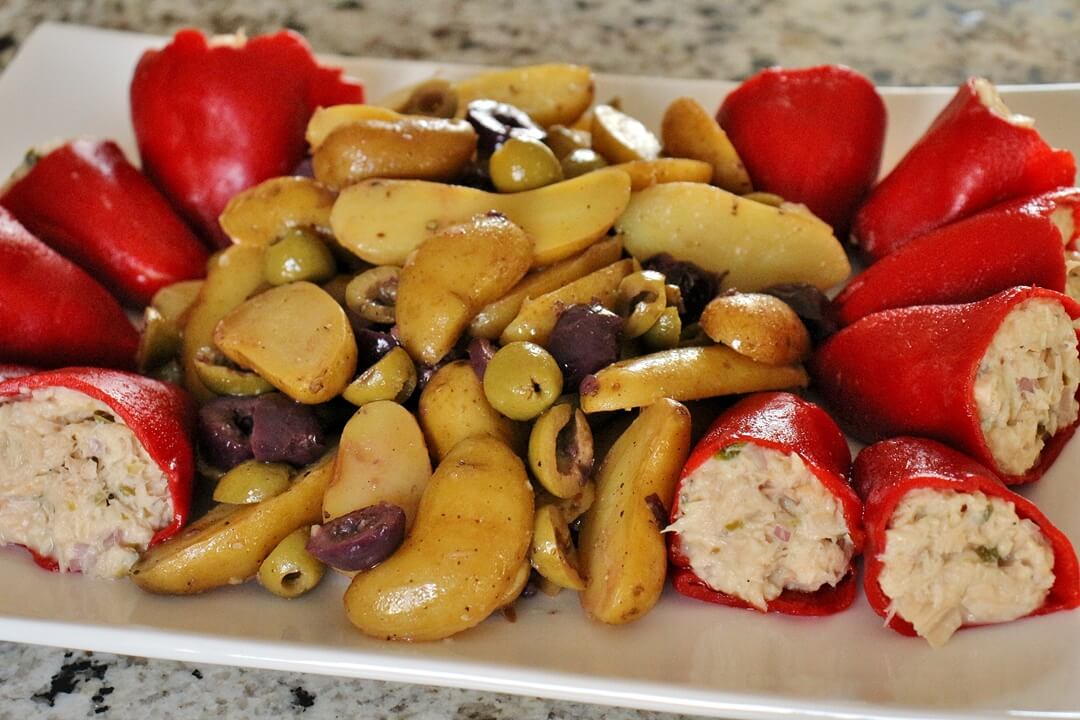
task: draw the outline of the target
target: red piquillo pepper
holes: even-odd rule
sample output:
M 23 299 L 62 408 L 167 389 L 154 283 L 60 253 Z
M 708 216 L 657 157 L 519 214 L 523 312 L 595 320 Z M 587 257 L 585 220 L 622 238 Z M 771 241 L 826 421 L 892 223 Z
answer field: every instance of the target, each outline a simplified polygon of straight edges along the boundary
M 884 566 L 881 558 L 886 549 L 887 532 L 897 506 L 910 491 L 924 488 L 942 492 L 973 493 L 977 492 L 1012 503 L 1018 516 L 1035 524 L 1049 543 L 1054 555 L 1054 582 L 1043 604 L 1029 615 L 1034 616 L 1080 607 L 1080 570 L 1075 552 L 1067 537 L 1059 530 L 1027 499 L 1011 491 L 988 469 L 962 454 L 933 440 L 910 437 L 898 437 L 874 444 L 861 451 L 855 461 L 852 476 L 855 487 L 863 499 L 866 542 L 864 588 L 871 607 L 883 618 L 889 618 L 887 625 L 901 634 L 912 636 L 917 634 L 912 624 L 897 614 L 889 617 L 890 598 L 883 592 L 879 580 Z
M 1075 158 L 1069 151 L 1051 148 L 1036 131 L 1030 118 L 1009 113 L 991 83 L 981 78 L 969 79 L 900 162 L 873 190 L 856 215 L 853 230 L 854 240 L 871 260 L 880 260 L 913 238 L 1004 201 L 1073 184 L 1076 172 Z
M 156 290 L 175 282 L 204 276 L 208 251 L 152 184 L 125 157 L 121 149 L 111 141 L 75 140 L 32 160 L 26 172 L 6 189 L 0 200 L 29 230 L 99 279 L 124 302 L 140 306 L 148 304 Z
M 0 398 L 19 398 L 23 402 L 36 390 L 63 388 L 81 393 L 103 403 L 125 423 L 153 461 L 165 475 L 172 508 L 171 522 L 155 531 L 149 545 L 155 545 L 176 534 L 187 521 L 190 510 L 194 477 L 194 450 L 190 439 L 194 430 L 195 407 L 187 393 L 181 387 L 131 373 L 98 368 L 72 367 L 11 378 L 0 382 Z M 57 560 L 34 553 L 35 559 L 45 569 L 57 570 Z
M 114 297 L 84 271 L 37 239 L 21 225 L 4 209 L 0 207 L 0 362 L 52 367 L 77 364 L 132 368 L 139 335 Z
M 826 584 L 812 593 L 788 588 L 766 604 L 767 611 L 806 616 L 828 615 L 844 610 L 852 603 L 856 591 L 854 559 L 861 551 L 863 540 L 860 501 L 846 478 L 851 464 L 850 450 L 842 433 L 835 423 L 820 407 L 789 393 L 770 392 L 750 395 L 720 415 L 692 452 L 683 470 L 671 512 L 671 523 L 677 522 L 685 511 L 687 479 L 709 462 L 726 462 L 745 444 L 750 443 L 766 449 L 797 455 L 826 491 L 834 497 L 846 523 L 853 551 L 847 571 L 835 585 Z M 683 539 L 678 531 L 672 531 L 669 544 L 669 554 L 674 570 L 673 584 L 676 590 L 689 597 L 727 606 L 756 609 L 753 605 L 734 595 L 714 589 L 698 576 L 683 550 Z M 781 537 L 769 535 L 767 542 L 788 542 Z
M 1064 293 L 1066 285 L 1065 250 L 1061 234 L 1049 215 L 1029 210 L 1024 204 L 988 210 L 930 232 L 905 244 L 855 277 L 833 301 L 840 324 L 847 325 L 873 312 L 916 305 L 949 304 L 973 302 L 1015 286 L 1033 285 Z
M 1008 473 L 995 458 L 983 426 L 975 391 L 979 372 L 996 373 L 999 367 L 982 368 L 985 355 L 1007 315 L 1025 300 L 1044 298 L 1060 304 L 1070 320 L 1080 319 L 1080 305 L 1064 295 L 1043 288 L 1019 287 L 1007 290 L 980 301 L 966 304 L 917 306 L 884 311 L 868 315 L 836 333 L 817 350 L 809 364 L 814 382 L 851 435 L 867 443 L 894 436 L 910 434 L 937 439 L 971 455 L 1012 485 L 1038 480 L 1076 429 L 1076 421 L 1058 430 L 1046 440 L 1035 464 L 1021 472 Z M 1020 381 L 1009 392 L 1031 392 Z
M 769 68 L 748 79 L 725 98 L 716 116 L 746 166 L 755 189 L 775 193 L 790 201 L 802 203 L 842 235 L 849 227 L 853 214 L 878 176 L 886 127 L 886 107 L 870 80 L 846 66 L 826 65 L 799 69 Z
M 144 169 L 198 230 L 221 247 L 230 243 L 218 224 L 218 217 L 234 194 L 270 178 L 290 174 L 305 156 L 305 126 L 316 107 L 363 102 L 363 86 L 343 76 L 341 69 L 318 65 L 303 37 L 288 30 L 247 40 L 241 35 L 209 40 L 196 29 L 180 30 L 166 48 L 146 52 L 138 62 L 130 89 L 132 119 Z

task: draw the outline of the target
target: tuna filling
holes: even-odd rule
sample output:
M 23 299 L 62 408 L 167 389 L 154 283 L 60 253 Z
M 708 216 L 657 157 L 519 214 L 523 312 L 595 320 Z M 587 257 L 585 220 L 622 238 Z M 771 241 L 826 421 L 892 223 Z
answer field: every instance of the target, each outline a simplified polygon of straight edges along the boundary
M 679 534 L 681 548 L 695 574 L 713 589 L 739 598 L 759 609 L 766 610 L 766 604 L 788 589 L 810 592 L 837 583 L 847 574 L 854 548 L 841 506 L 798 456 L 748 443 L 727 446 L 685 478 L 679 495 L 679 516 L 667 530 Z
M 164 473 L 150 458 L 129 427 L 104 404 L 74 390 L 51 387 L 0 403 L 0 544 L 19 544 L 56 561 L 61 572 L 77 571 L 90 576 L 115 577 L 125 575 L 156 532 L 171 522 L 173 510 Z
M 913 625 L 917 633 L 935 647 L 941 647 L 961 625 L 1005 622 L 1029 615 L 1043 604 L 1054 581 L 1052 548 L 1035 523 L 1018 517 L 1012 502 L 978 493 L 918 489 L 907 493 L 895 509 L 886 532 L 885 552 L 878 556 L 883 565 L 878 581 L 882 591 L 889 599 L 888 618 L 897 615 Z
M 979 366 L 974 389 L 974 395 L 985 440 L 999 469 L 1009 475 L 1021 475 L 1036 465 L 1047 439 L 1076 421 L 1080 410 L 1076 397 L 1080 374 L 1076 335 L 1071 320 L 1059 302 L 1046 298 L 1033 298 L 1020 303 L 1011 310 L 994 336 Z

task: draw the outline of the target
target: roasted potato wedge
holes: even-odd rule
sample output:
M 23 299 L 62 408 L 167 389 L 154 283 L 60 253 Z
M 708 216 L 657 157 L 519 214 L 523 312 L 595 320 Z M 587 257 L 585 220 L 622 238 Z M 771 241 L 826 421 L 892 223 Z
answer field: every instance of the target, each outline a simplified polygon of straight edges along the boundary
M 299 402 L 311 404 L 325 402 L 339 395 L 356 372 L 357 348 L 350 324 L 341 306 L 328 294 L 316 285 L 306 282 L 297 282 L 271 289 L 240 304 L 221 319 L 214 331 L 214 343 L 229 359 L 241 366 L 255 371 L 288 396 Z
M 341 396 L 353 405 L 362 406 L 371 402 L 388 400 L 397 403 L 404 403 L 414 392 L 418 383 L 418 379 L 414 362 L 403 348 L 395 347 L 370 367 L 365 370 L 345 388 Z
M 712 340 L 723 344 L 755 361 L 771 365 L 788 365 L 800 363 L 807 359 L 811 350 L 811 339 L 807 329 L 793 309 L 783 301 L 770 295 L 755 293 L 736 293 L 715 297 L 705 308 L 700 319 L 701 327 Z
M 525 437 L 520 425 L 495 411 L 487 400 L 482 384 L 469 363 L 465 361 L 455 361 L 442 367 L 434 373 L 420 395 L 418 413 L 421 426 L 429 449 L 436 460 L 442 460 L 461 440 L 478 435 L 490 435 L 499 439 L 517 451 L 523 451 Z
M 442 229 L 490 212 L 498 212 L 523 229 L 534 242 L 533 267 L 545 266 L 577 254 L 605 235 L 626 207 L 630 197 L 630 179 L 622 170 L 606 169 L 530 191 L 509 194 L 491 193 L 471 188 L 416 180 L 368 180 L 349 187 L 342 191 L 331 213 L 331 223 L 335 236 L 343 246 L 367 262 L 380 265 L 402 265 L 410 253 Z
M 234 243 L 268 246 L 292 228 L 310 228 L 324 235 L 330 234 L 330 215 L 336 196 L 332 190 L 309 178 L 301 177 L 277 177 L 263 182 L 238 194 L 231 199 L 219 219 L 219 224 Z
M 432 474 L 432 468 L 422 432 L 414 416 L 399 404 L 389 401 L 377 401 L 365 405 L 356 412 L 343 429 L 333 471 L 333 478 L 326 490 L 322 503 L 322 522 L 326 521 L 381 502 L 393 503 L 404 511 L 407 527 L 412 525 L 422 495 Z
M 724 131 L 713 117 L 695 99 L 684 97 L 676 100 L 666 110 L 661 127 L 661 140 L 665 152 L 675 158 L 686 158 L 706 162 L 711 168 L 711 182 L 720 188 L 739 195 L 746 194 L 752 190 L 750 177 L 736 150 Z
M 606 455 L 597 474 L 596 500 L 584 516 L 579 541 L 579 553 L 586 584 L 580 597 L 583 608 L 591 618 L 609 624 L 627 623 L 647 613 L 659 599 L 666 577 L 666 544 L 661 534 L 672 502 L 677 481 L 690 449 L 691 417 L 684 405 L 663 397 L 643 410 Z
M 317 108 L 310 118 L 306 130 L 305 137 L 313 154 L 330 134 L 342 127 L 355 122 L 371 120 L 380 120 L 392 122 L 400 119 L 404 116 L 393 110 L 375 105 L 361 104 L 343 104 L 334 106 Z
M 712 167 L 707 163 L 692 159 L 676 158 L 660 158 L 652 160 L 636 160 L 612 166 L 627 173 L 631 179 L 631 191 L 636 192 L 657 184 L 677 182 L 709 183 L 713 173 Z
M 520 228 L 500 214 L 478 215 L 465 223 L 444 228 L 421 245 L 405 264 L 399 275 L 395 313 L 399 338 L 412 357 L 433 366 L 451 350 L 474 316 L 484 305 L 502 296 L 522 279 L 530 266 L 533 252 L 532 242 Z
M 585 413 L 644 407 L 666 397 L 682 401 L 774 389 L 806 387 L 809 381 L 805 370 L 799 366 L 774 366 L 756 362 L 725 346 L 716 345 L 705 347 L 682 347 L 637 357 L 615 363 L 597 372 L 592 380 L 584 380 L 580 406 Z
M 303 471 L 286 491 L 262 502 L 245 505 L 220 505 L 169 540 L 148 550 L 131 569 L 131 578 L 142 590 L 162 594 L 195 594 L 227 585 L 241 583 L 255 576 L 262 562 L 283 539 L 298 528 L 319 522 L 323 495 L 332 478 L 335 457 L 330 453 Z
M 569 125 L 584 113 L 593 102 L 594 88 L 591 70 L 584 66 L 565 64 L 544 64 L 482 73 L 454 84 L 458 99 L 458 115 L 463 116 L 469 102 L 479 99 L 490 99 L 511 104 L 527 113 L 538 124 L 545 127 L 556 124 Z
M 723 288 L 754 292 L 774 284 L 804 282 L 825 290 L 844 280 L 850 274 L 850 265 L 843 248 L 830 227 L 801 206 L 788 204 L 777 208 L 742 198 L 714 186 L 695 183 L 668 183 L 654 186 L 634 194 L 629 205 L 616 224 L 628 253 L 643 261 L 664 251 L 681 260 L 691 261 L 710 271 L 724 273 Z
M 510 599 L 511 590 L 520 589 L 523 565 L 527 560 L 534 519 L 534 497 L 522 462 L 505 444 L 489 436 L 465 439 L 451 451 L 435 471 L 420 502 L 413 528 L 402 546 L 384 563 L 354 578 L 344 597 L 347 618 L 365 634 L 389 640 L 434 640 L 444 638 L 477 625 Z

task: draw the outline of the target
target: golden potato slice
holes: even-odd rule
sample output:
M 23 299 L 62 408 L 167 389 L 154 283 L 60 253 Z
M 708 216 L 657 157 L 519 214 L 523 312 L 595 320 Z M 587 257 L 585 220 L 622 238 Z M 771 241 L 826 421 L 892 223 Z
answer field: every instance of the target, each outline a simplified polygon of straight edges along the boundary
M 305 137 L 313 153 L 320 146 L 330 134 L 341 127 L 358 121 L 371 120 L 395 121 L 403 117 L 399 113 L 387 108 L 374 105 L 362 104 L 343 104 L 334 106 L 317 108 L 310 118 L 306 130 Z
M 660 158 L 653 160 L 639 160 L 621 163 L 613 166 L 626 172 L 631 177 L 631 191 L 636 192 L 657 184 L 677 182 L 709 183 L 713 173 L 712 167 L 708 164 L 697 160 L 678 158 Z
M 421 500 L 412 530 L 402 546 L 387 560 L 372 570 L 356 575 L 343 598 L 348 619 L 365 634 L 388 640 L 437 640 L 475 626 L 508 601 L 511 589 L 519 589 L 527 560 L 534 519 L 534 495 L 521 461 L 506 445 L 491 437 L 477 437 L 460 442 L 437 468 Z
M 545 64 L 485 72 L 458 82 L 454 85 L 458 98 L 458 115 L 463 116 L 469 102 L 479 99 L 490 99 L 510 104 L 524 111 L 538 124 L 545 127 L 556 124 L 569 125 L 584 113 L 593 102 L 594 88 L 592 73 L 588 67 L 568 64 Z
M 658 159 L 661 149 L 660 141 L 641 122 L 609 105 L 599 105 L 592 109 L 593 118 L 591 128 L 592 148 L 612 164 L 636 161 L 650 161 Z
M 570 537 L 568 521 L 557 505 L 547 504 L 537 508 L 535 518 L 530 556 L 530 562 L 541 576 L 563 588 L 583 590 L 586 586 L 580 574 L 578 553 Z
M 495 301 L 484 306 L 470 322 L 469 334 L 475 337 L 496 339 L 517 314 L 526 299 L 546 294 L 616 261 L 622 256 L 621 240 L 617 238 L 607 238 L 597 242 L 577 255 L 549 266 L 534 271 L 527 275 L 505 295 Z
M 343 310 L 331 296 L 316 285 L 306 282 L 297 282 L 271 289 L 246 301 L 229 312 L 218 324 L 214 332 L 214 343 L 233 362 L 255 371 L 281 391 L 298 402 L 314 404 L 328 401 L 341 393 L 356 372 L 357 348 L 350 324 Z
M 300 527 L 319 522 L 321 501 L 332 476 L 334 456 L 330 453 L 303 471 L 287 490 L 262 502 L 244 505 L 220 505 L 167 541 L 148 550 L 131 569 L 131 576 L 136 585 L 149 592 L 164 594 L 192 594 L 243 582 L 256 574 L 261 563 L 284 538 Z
M 811 340 L 807 329 L 792 308 L 781 300 L 770 295 L 754 293 L 738 293 L 718 296 L 706 306 L 700 319 L 701 326 L 711 339 L 725 345 L 755 361 L 771 365 L 788 365 L 800 363 L 807 359 L 811 350 Z
M 702 161 L 711 165 L 711 183 L 736 194 L 745 194 L 752 190 L 750 177 L 736 150 L 724 131 L 710 114 L 695 99 L 684 97 L 676 100 L 669 106 L 662 120 L 661 133 L 662 144 L 665 152 L 674 158 L 687 158 Z
M 328 135 L 313 154 L 312 163 L 315 178 L 326 186 L 337 190 L 369 178 L 394 178 L 436 180 L 449 180 L 457 176 L 471 160 L 476 150 L 477 136 L 471 124 L 463 120 L 404 116 L 392 121 L 379 119 L 361 120 L 339 127 Z
M 292 228 L 311 228 L 322 234 L 330 234 L 330 213 L 336 196 L 334 192 L 308 177 L 278 177 L 263 182 L 238 194 L 231 199 L 219 219 L 219 224 L 234 243 L 268 246 Z
M 677 348 L 637 357 L 615 363 L 597 372 L 592 380 L 587 379 L 582 383 L 581 406 L 583 411 L 589 413 L 647 406 L 665 397 L 683 401 L 766 390 L 808 386 L 808 377 L 804 369 L 798 366 L 774 366 L 756 362 L 723 345 L 714 346 Z
M 604 459 L 597 475 L 596 499 L 584 517 L 579 540 L 581 568 L 586 580 L 585 588 L 580 597 L 583 608 L 591 618 L 608 624 L 622 624 L 640 618 L 654 606 L 662 592 L 666 576 L 666 545 L 661 532 L 665 525 L 679 475 L 689 453 L 691 424 L 690 414 L 684 406 L 670 399 L 663 398 L 646 408 L 614 444 Z
M 399 404 L 389 401 L 377 401 L 365 405 L 356 412 L 343 429 L 333 471 L 333 478 L 327 487 L 322 502 L 322 522 L 326 521 L 381 502 L 393 503 L 405 512 L 407 528 L 412 525 L 422 495 L 432 474 L 428 450 L 416 418 Z
M 618 302 L 618 290 L 621 280 L 635 271 L 635 260 L 624 259 L 586 275 L 551 292 L 524 301 L 517 315 L 504 330 L 500 337 L 500 343 L 504 345 L 518 341 L 529 341 L 542 345 L 546 344 L 563 308 L 576 304 L 588 303 L 594 299 L 609 309 L 614 309 Z
M 394 347 L 374 364 L 365 370 L 345 388 L 341 396 L 351 404 L 360 406 L 377 401 L 388 400 L 398 403 L 405 403 L 413 393 L 418 383 L 418 378 L 413 360 L 402 347 Z
M 534 243 L 533 267 L 541 267 L 577 254 L 605 235 L 626 207 L 630 197 L 630 178 L 621 170 L 605 169 L 530 191 L 509 194 L 489 193 L 472 188 L 413 180 L 368 180 L 344 189 L 331 212 L 331 224 L 338 242 L 363 259 L 374 264 L 402 265 L 410 253 L 441 229 L 492 211 L 500 213 L 524 230 Z
M 399 338 L 412 357 L 433 366 L 451 350 L 474 316 L 483 306 L 505 294 L 526 274 L 532 260 L 532 242 L 521 229 L 499 214 L 484 214 L 460 224 L 444 228 L 421 245 L 402 268 L 398 282 L 395 314 Z
M 480 379 L 467 361 L 455 361 L 442 367 L 434 373 L 420 395 L 418 413 L 420 423 L 429 448 L 435 460 L 441 460 L 460 442 L 469 437 L 484 435 L 496 437 L 517 451 L 523 450 L 525 436 L 520 425 L 500 414 L 488 402 Z
M 774 284 L 804 282 L 825 290 L 848 278 L 851 264 L 829 225 L 814 216 L 802 206 L 786 204 L 778 208 L 748 200 L 713 186 L 695 183 L 668 183 L 654 186 L 635 194 L 616 224 L 629 254 L 642 261 L 666 251 L 679 260 L 688 260 L 712 272 L 725 273 L 722 286 L 752 293 Z

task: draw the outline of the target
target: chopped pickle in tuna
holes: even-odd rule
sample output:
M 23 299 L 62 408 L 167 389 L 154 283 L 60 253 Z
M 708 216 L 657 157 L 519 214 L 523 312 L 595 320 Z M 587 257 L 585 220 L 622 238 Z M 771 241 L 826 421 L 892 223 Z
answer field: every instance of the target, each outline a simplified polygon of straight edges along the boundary
M 761 610 L 786 589 L 810 592 L 838 583 L 847 573 L 854 548 L 841 506 L 797 455 L 746 443 L 727 446 L 685 478 L 679 499 L 679 515 L 667 531 L 679 533 L 681 549 L 695 574 L 715 590 L 734 596 Z
M 941 647 L 961 625 L 999 623 L 1027 616 L 1043 604 L 1055 580 L 1053 572 L 1054 554 L 1049 543 L 1034 523 L 1018 517 L 1013 503 L 978 492 L 966 493 L 920 488 L 907 493 L 894 511 L 886 534 L 879 585 L 890 601 L 888 617 L 898 616 L 910 623 L 933 647 Z
M 56 561 L 61 572 L 80 572 L 88 576 L 115 577 L 125 575 L 156 532 L 171 523 L 173 511 L 165 474 L 151 459 L 128 426 L 103 403 L 76 391 L 50 387 L 0 402 L 0 544 L 19 544 Z
M 1076 334 L 1070 318 L 1060 303 L 1048 298 L 1033 298 L 1020 303 L 1010 311 L 994 336 L 979 366 L 974 389 L 983 434 L 995 462 L 1002 471 L 1011 475 L 1019 475 L 1035 467 L 1047 439 L 1076 421 L 1080 410 L 1076 397 L 1080 376 Z

